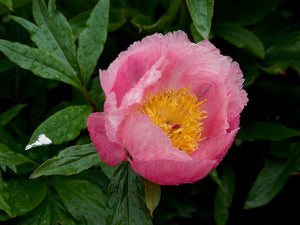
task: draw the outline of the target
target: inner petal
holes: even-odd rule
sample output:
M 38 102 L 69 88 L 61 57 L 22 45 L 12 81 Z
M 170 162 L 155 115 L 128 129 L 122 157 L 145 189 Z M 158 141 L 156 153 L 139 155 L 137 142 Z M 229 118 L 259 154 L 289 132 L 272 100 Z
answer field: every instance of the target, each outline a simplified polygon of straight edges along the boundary
M 137 110 L 148 115 L 152 122 L 164 131 L 172 141 L 172 145 L 190 154 L 198 148 L 198 142 L 206 139 L 200 135 L 203 128 L 203 124 L 201 121 L 207 117 L 206 112 L 202 110 L 203 104 L 206 100 L 200 101 L 199 102 L 196 96 L 189 93 L 189 88 L 179 88 L 176 93 L 172 88 L 168 91 L 164 90 L 152 95 L 147 94 L 147 100 L 137 106 Z

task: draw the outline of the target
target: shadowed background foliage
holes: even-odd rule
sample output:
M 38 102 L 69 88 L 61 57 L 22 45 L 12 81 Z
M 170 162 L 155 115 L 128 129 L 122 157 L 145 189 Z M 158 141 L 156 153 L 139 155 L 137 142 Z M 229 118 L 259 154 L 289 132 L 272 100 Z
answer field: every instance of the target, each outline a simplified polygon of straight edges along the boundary
M 150 1 L 132 0 L 55 0 L 0 0 L 0 170 L 0 224 L 36 225 L 47 224 L 132 224 L 178 225 L 189 224 L 243 225 L 252 224 L 297 224 L 299 211 L 300 163 L 300 34 L 297 1 L 287 0 L 157 0 Z M 156 32 L 164 33 L 178 29 L 185 30 L 191 41 L 198 42 L 207 38 L 225 55 L 229 56 L 239 63 L 245 78 L 245 87 L 250 101 L 241 116 L 241 128 L 229 152 L 219 166 L 204 179 L 195 183 L 176 186 L 162 186 L 160 202 L 151 219 L 145 205 L 143 180 L 124 163 L 115 169 L 102 163 L 89 139 L 86 129 L 86 117 L 93 111 L 102 111 L 105 97 L 99 85 L 98 68 L 105 69 L 124 50 L 132 43 Z M 46 134 L 53 141 L 43 146 L 35 146 L 41 134 Z M 33 146 L 26 152 L 25 146 Z

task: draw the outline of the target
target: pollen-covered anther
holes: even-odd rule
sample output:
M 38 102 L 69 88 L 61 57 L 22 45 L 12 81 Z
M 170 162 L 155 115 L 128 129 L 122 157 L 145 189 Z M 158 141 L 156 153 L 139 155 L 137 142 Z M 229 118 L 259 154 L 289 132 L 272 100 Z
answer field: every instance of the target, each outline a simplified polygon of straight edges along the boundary
M 206 138 L 201 136 L 203 128 L 203 124 L 201 121 L 207 117 L 207 111 L 202 110 L 203 104 L 206 100 L 199 101 L 196 96 L 189 93 L 189 88 L 179 88 L 176 93 L 172 88 L 168 91 L 164 90 L 152 95 L 147 94 L 147 100 L 137 106 L 137 110 L 148 115 L 152 122 L 163 130 L 168 136 L 172 142 L 172 145 L 190 154 L 198 148 L 198 143 Z

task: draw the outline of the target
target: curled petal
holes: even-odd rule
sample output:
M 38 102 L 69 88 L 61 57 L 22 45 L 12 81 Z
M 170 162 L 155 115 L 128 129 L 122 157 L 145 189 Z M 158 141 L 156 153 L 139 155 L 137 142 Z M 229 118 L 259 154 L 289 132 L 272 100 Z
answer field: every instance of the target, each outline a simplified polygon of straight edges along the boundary
M 127 158 L 126 154 L 124 150 L 119 144 L 112 142 L 107 139 L 104 123 L 104 113 L 92 113 L 88 118 L 87 124 L 89 132 L 90 132 L 90 137 L 99 155 L 103 162 L 111 166 L 115 166 L 120 162 L 126 160 Z

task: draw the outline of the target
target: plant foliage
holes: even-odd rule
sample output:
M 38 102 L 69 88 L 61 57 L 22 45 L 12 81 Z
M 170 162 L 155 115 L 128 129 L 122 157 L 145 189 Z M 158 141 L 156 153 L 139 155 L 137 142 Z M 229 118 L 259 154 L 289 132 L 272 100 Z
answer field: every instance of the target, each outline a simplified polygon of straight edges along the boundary
M 124 224 L 128 225 L 147 224 L 161 225 L 198 224 L 295 224 L 298 218 L 300 196 L 299 192 L 300 152 L 300 20 L 296 1 L 288 0 L 185 0 L 156 0 L 152 1 L 130 0 L 56 0 L 0 0 L 0 198 L 0 223 L 24 225 L 85 224 Z M 156 32 L 164 33 L 180 29 L 184 30 L 195 43 L 207 38 L 219 48 L 222 54 L 229 56 L 239 63 L 244 74 L 249 103 L 241 117 L 241 128 L 233 145 L 221 164 L 206 178 L 196 183 L 177 186 L 159 186 L 143 179 L 132 170 L 128 163 L 122 163 L 115 168 L 103 164 L 88 136 L 86 125 L 88 115 L 94 111 L 102 111 L 105 97 L 99 84 L 98 69 L 105 69 L 118 54 L 132 43 Z

